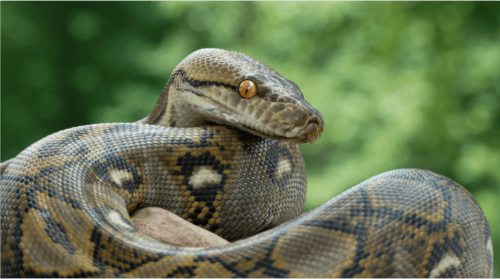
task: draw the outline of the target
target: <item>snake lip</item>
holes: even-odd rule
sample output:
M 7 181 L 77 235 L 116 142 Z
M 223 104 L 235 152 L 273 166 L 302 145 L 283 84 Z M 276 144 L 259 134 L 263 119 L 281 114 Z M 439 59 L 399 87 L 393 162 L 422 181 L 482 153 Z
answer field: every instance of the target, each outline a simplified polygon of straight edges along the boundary
M 321 126 L 321 122 L 315 122 L 319 120 L 319 118 L 315 116 L 302 125 L 296 126 L 287 122 L 280 123 L 276 121 L 268 124 L 264 126 L 254 121 L 250 121 L 246 123 L 239 123 L 234 125 L 239 129 L 257 136 L 277 140 L 299 143 L 304 143 L 308 142 L 313 143 L 319 139 L 322 131 Z
M 291 138 L 284 136 L 282 136 L 272 132 L 268 132 L 265 130 L 266 132 L 261 132 L 243 125 L 242 124 L 238 124 L 234 126 L 241 130 L 260 137 L 275 140 L 279 140 L 298 143 L 304 143 L 308 142 L 308 141 L 307 137 L 303 136 L 304 137 L 297 137 Z
M 251 114 L 242 113 L 239 117 L 233 118 L 232 124 L 225 121 L 219 123 L 236 127 L 244 131 L 260 137 L 298 143 L 304 143 L 308 142 L 313 143 L 319 139 L 322 132 L 322 119 L 316 115 L 309 116 L 305 115 L 304 110 L 299 109 L 295 106 L 294 110 L 286 109 L 286 105 L 284 110 L 279 111 L 279 113 L 273 112 L 267 108 L 263 110 L 272 113 L 254 120 L 254 110 Z M 226 107 L 231 112 L 238 115 L 238 111 L 234 111 Z M 262 115 L 265 115 L 263 111 Z

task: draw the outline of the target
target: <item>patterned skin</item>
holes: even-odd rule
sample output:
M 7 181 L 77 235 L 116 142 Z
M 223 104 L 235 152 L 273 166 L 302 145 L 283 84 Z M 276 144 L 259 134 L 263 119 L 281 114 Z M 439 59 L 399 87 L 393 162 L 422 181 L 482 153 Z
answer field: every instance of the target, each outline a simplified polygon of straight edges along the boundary
M 152 113 L 138 123 L 99 124 L 73 128 L 53 134 L 33 144 L 16 157 L 2 165 L 1 198 L 1 271 L 3 277 L 256 277 L 493 277 L 493 252 L 489 225 L 477 202 L 464 188 L 447 178 L 428 171 L 411 169 L 390 171 L 366 180 L 307 213 L 302 213 L 306 195 L 306 176 L 304 162 L 297 143 L 317 141 L 323 131 L 324 123 L 320 113 L 306 102 L 298 86 L 259 61 L 240 53 L 214 49 L 204 49 L 191 54 L 175 69 Z M 209 248 L 183 248 L 160 243 L 144 235 L 133 226 L 128 213 L 147 206 L 160 206 L 191 222 L 234 242 Z M 256 95 L 249 98 L 242 96 L 250 92 Z

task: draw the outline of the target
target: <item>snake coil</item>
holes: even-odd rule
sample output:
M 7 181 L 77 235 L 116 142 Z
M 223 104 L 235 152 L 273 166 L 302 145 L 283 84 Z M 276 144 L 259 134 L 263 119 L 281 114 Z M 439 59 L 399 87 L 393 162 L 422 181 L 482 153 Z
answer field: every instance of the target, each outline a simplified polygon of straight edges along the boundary
M 325 126 L 321 114 L 305 101 L 299 87 L 259 61 L 240 53 L 216 49 L 203 49 L 190 54 L 175 68 L 151 115 L 135 123 L 96 124 L 68 129 L 51 135 L 33 144 L 17 156 L 2 165 L 1 189 L 1 272 L 3 277 L 484 277 L 493 277 L 493 252 L 489 225 L 477 202 L 464 188 L 447 178 L 428 171 L 412 169 L 395 170 L 375 176 L 353 187 L 313 210 L 303 214 L 306 191 L 306 175 L 304 162 L 298 144 L 318 140 Z M 147 206 L 162 207 L 233 242 L 226 245 L 207 248 L 182 248 L 161 243 L 144 235 L 132 224 L 129 213 Z

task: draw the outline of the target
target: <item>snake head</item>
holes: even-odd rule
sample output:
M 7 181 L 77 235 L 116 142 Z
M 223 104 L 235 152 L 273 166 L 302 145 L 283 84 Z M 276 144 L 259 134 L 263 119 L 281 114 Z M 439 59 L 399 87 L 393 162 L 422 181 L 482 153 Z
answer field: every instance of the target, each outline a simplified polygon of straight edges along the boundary
M 283 77 L 270 67 L 255 59 L 242 53 L 217 49 L 202 49 L 192 53 L 181 62 L 173 72 L 161 98 L 151 118 L 157 120 L 155 124 L 180 127 L 193 127 L 212 122 L 237 128 L 260 137 L 302 143 L 309 142 L 313 143 L 320 138 L 324 128 L 324 121 L 321 113 L 304 100 L 304 96 L 299 87 L 293 82 Z M 165 108 L 162 109 L 161 100 Z M 160 109 L 164 112 L 162 116 Z

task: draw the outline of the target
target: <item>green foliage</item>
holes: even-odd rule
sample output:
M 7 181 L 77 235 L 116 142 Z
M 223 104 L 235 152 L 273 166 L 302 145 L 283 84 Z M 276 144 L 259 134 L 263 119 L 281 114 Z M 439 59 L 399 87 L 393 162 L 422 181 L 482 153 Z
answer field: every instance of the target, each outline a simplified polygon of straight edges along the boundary
M 496 2 L 216 2 L 88 2 L 45 3 L 25 2 L 4 2 L 2 17 L 2 161 L 9 159 L 42 137 L 66 128 L 93 123 L 136 121 L 149 113 L 174 67 L 188 54 L 199 48 L 214 47 L 239 51 L 259 59 L 299 85 L 310 103 L 324 114 L 326 128 L 322 138 L 314 145 L 302 145 L 309 177 L 309 185 L 306 209 L 311 209 L 344 190 L 378 173 L 399 168 L 423 168 L 450 177 L 464 186 L 475 196 L 490 222 L 495 250 L 500 251 L 500 76 L 500 4 Z M 495 276 L 500 277 L 500 257 L 496 257 Z

